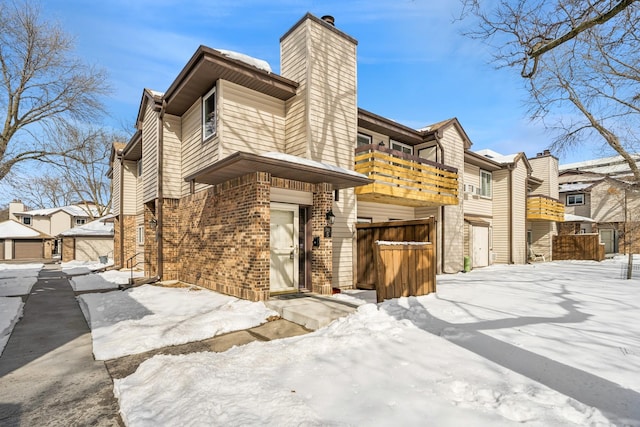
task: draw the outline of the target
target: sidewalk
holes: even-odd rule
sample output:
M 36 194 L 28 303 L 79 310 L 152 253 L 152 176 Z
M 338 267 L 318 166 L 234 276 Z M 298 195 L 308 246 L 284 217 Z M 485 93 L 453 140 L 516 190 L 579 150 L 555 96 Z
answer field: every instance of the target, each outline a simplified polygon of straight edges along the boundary
M 95 361 L 92 354 L 91 335 L 68 280 L 57 265 L 47 265 L 40 273 L 39 277 L 25 303 L 23 318 L 17 323 L 0 359 L 0 426 L 122 426 L 117 402 L 113 395 L 113 385 L 104 363 Z

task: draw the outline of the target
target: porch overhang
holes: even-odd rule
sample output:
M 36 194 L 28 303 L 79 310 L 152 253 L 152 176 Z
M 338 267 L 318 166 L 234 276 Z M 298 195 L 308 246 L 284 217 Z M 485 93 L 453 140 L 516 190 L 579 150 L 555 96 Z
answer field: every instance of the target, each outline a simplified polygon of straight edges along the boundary
M 266 172 L 276 177 L 311 183 L 327 183 L 332 184 L 334 189 L 350 188 L 368 184 L 373 181 L 359 173 L 338 167 L 294 156 L 277 153 L 269 153 L 261 155 L 244 152 L 237 152 L 208 167 L 185 178 L 185 181 L 214 185 L 255 172 Z

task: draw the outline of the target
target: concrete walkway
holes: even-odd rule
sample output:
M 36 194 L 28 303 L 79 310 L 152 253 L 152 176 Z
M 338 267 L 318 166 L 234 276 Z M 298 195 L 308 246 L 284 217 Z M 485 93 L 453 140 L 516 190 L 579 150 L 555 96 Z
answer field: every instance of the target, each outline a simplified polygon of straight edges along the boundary
M 0 426 L 122 426 L 117 401 L 113 395 L 113 385 L 104 363 L 95 361 L 92 354 L 92 345 L 90 332 L 68 280 L 57 265 L 47 265 L 40 273 L 38 281 L 33 287 L 24 307 L 24 316 L 16 325 L 0 359 Z

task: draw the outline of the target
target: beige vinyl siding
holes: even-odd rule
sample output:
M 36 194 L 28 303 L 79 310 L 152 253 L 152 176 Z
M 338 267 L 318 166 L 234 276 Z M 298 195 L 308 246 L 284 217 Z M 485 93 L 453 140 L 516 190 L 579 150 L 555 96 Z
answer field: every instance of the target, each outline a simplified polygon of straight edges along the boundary
M 531 247 L 534 253 L 544 255 L 546 260 L 548 261 L 552 259 L 552 237 L 557 234 L 556 229 L 556 223 L 551 221 L 533 221 L 529 223 L 532 236 L 532 242 Z
M 297 94 L 286 102 L 285 139 L 285 153 L 303 157 L 308 157 L 306 110 L 308 99 L 307 90 L 308 70 L 306 65 L 307 59 L 307 47 L 306 42 L 308 30 L 308 25 L 300 25 L 281 42 L 281 75 L 299 83 Z
M 47 234 L 51 234 L 51 224 L 50 217 L 46 216 L 33 216 L 31 220 L 31 227 L 39 231 Z M 68 228 L 66 229 L 70 228 L 70 222 Z
M 121 181 L 120 177 L 121 173 L 121 167 L 120 158 L 116 157 L 114 161 L 111 166 L 112 166 L 111 192 L 112 198 L 112 212 L 114 216 L 120 215 L 120 197 Z
M 125 160 L 123 163 L 123 204 L 122 202 L 123 210 L 122 214 L 127 215 L 134 215 L 139 211 L 137 205 L 139 199 L 140 201 L 142 186 L 136 175 L 137 175 L 137 162 Z M 141 203 L 140 210 L 142 207 Z
M 344 168 L 353 169 L 354 148 L 357 134 L 356 75 L 356 45 L 312 21 L 308 21 L 310 25 L 310 34 L 314 55 L 313 59 L 310 63 L 310 76 L 309 99 L 310 153 L 310 159 L 337 165 Z
M 464 225 L 464 201 L 463 197 L 459 197 L 459 203 L 455 205 L 444 206 L 444 235 L 441 241 L 440 245 L 444 245 L 444 251 L 442 255 L 444 259 L 444 273 L 453 273 L 461 271 L 463 267 Z M 445 129 L 441 142 L 445 150 L 445 157 L 447 160 L 447 164 L 458 169 L 459 176 L 458 185 L 458 194 L 461 195 L 462 191 L 464 168 L 464 141 L 455 126 L 450 126 Z
M 142 202 L 146 203 L 157 198 L 157 178 L 158 170 L 157 166 L 158 130 L 158 121 L 157 114 L 153 109 L 153 102 L 149 101 L 146 105 L 146 109 L 142 125 L 142 156 L 143 162 L 142 166 L 143 184 Z
M 529 159 L 532 169 L 532 176 L 543 181 L 541 185 L 532 190 L 531 194 L 548 196 L 553 198 L 558 199 L 558 160 L 551 156 L 546 156 Z
M 476 215 L 486 217 L 490 217 L 494 214 L 492 213 L 493 205 L 492 198 L 482 197 L 476 194 L 460 193 L 464 200 L 464 214 Z M 480 186 L 480 168 L 477 166 L 469 164 L 464 164 L 464 172 L 463 176 L 464 184 L 473 185 L 478 189 Z
M 599 222 L 624 222 L 625 192 L 623 188 L 614 185 L 609 181 L 606 180 L 592 187 L 591 194 L 591 206 L 592 218 Z M 628 221 L 635 222 L 640 220 L 640 195 L 631 191 L 627 191 L 627 211 Z
M 184 181 L 184 177 L 188 176 L 207 167 L 216 162 L 219 158 L 219 136 L 215 136 L 205 141 L 202 141 L 202 118 L 201 120 L 202 99 L 198 99 L 182 117 L 181 129 L 182 131 L 182 179 L 180 180 L 182 184 L 182 196 L 188 195 L 190 191 L 190 184 Z M 202 184 L 196 184 L 195 189 L 196 192 L 208 187 L 208 185 Z
M 47 233 L 53 236 L 57 236 L 58 234 L 71 228 L 75 226 L 74 218 L 67 213 L 63 211 L 57 211 L 50 216 L 48 220 L 50 224 L 49 226 L 49 230 Z
M 83 261 L 97 261 L 100 256 L 106 256 L 113 257 L 113 238 L 107 237 L 75 237 L 75 259 Z
M 526 234 L 526 219 L 527 185 L 527 177 L 528 171 L 524 159 L 520 159 L 517 163 L 517 165 L 513 172 L 513 183 L 512 187 L 513 195 L 513 204 L 512 208 L 513 212 L 512 220 L 513 234 L 512 232 L 513 248 L 513 263 L 520 264 L 526 263 L 527 259 Z
M 333 276 L 332 283 L 332 287 L 348 288 L 353 287 L 354 283 L 353 276 L 353 268 L 354 246 L 353 236 L 355 231 L 356 212 L 355 205 L 355 193 L 353 189 L 344 189 L 340 191 L 340 200 L 335 202 L 333 211 L 336 216 L 335 222 L 332 228 L 332 240 L 333 244 L 332 261 L 332 272 Z
M 239 151 L 260 154 L 274 151 L 285 152 L 285 106 L 283 101 L 260 93 L 231 82 L 220 80 L 218 86 L 220 107 L 222 112 L 219 119 L 220 127 L 223 136 L 222 141 L 221 159 Z
M 135 204 L 135 214 L 139 215 L 143 214 L 144 210 L 143 195 L 143 176 L 136 176 L 136 190 L 135 195 L 136 193 Z M 144 169 L 142 174 L 144 176 Z
M 372 222 L 385 222 L 393 219 L 398 220 L 408 220 L 415 219 L 415 210 L 413 207 L 401 206 L 389 204 L 366 202 L 357 202 L 357 216 L 359 217 L 372 218 Z
M 181 157 L 182 157 L 181 142 L 181 118 L 176 116 L 164 115 L 163 144 L 163 197 L 177 199 L 181 198 L 182 184 Z
M 511 208 L 509 204 L 509 195 L 508 191 L 509 185 L 509 170 L 492 171 L 493 187 L 493 250 L 495 258 L 495 263 L 505 264 L 510 262 L 509 251 L 509 241 L 510 237 L 509 222 L 509 213 Z

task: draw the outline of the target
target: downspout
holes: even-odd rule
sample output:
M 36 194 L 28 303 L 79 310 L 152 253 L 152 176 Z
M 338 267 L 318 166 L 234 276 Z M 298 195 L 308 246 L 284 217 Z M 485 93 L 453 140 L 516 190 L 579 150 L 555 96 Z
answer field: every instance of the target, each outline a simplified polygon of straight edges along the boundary
M 512 190 L 513 186 L 512 182 L 513 178 L 514 163 L 507 166 L 509 171 L 508 182 L 508 240 L 508 254 L 509 264 L 513 264 L 513 242 L 512 238 L 513 234 L 513 214 L 512 210 L 513 204 L 513 197 Z
M 157 210 L 156 214 L 157 218 L 157 223 L 156 238 L 158 243 L 157 266 L 157 274 L 158 280 L 161 280 L 163 275 L 163 133 L 163 121 L 166 104 L 166 101 L 163 99 L 158 118 L 158 148 L 157 152 L 158 158 L 158 195 Z
M 441 274 L 445 272 L 445 208 L 443 204 L 440 208 L 440 225 L 441 229 L 440 248 L 441 252 L 440 263 Z M 444 149 L 440 140 L 441 137 L 440 130 L 433 133 L 434 139 L 440 151 L 441 155 L 440 163 L 445 164 Z M 436 149 L 436 161 L 438 161 L 437 154 L 438 151 Z
M 120 248 L 120 268 L 126 268 L 125 262 L 124 247 L 125 249 L 124 240 L 124 204 L 123 200 L 124 196 L 124 159 L 122 155 L 120 158 L 120 168 L 119 203 L 119 211 L 120 217 L 119 226 L 120 240 L 119 244 Z

